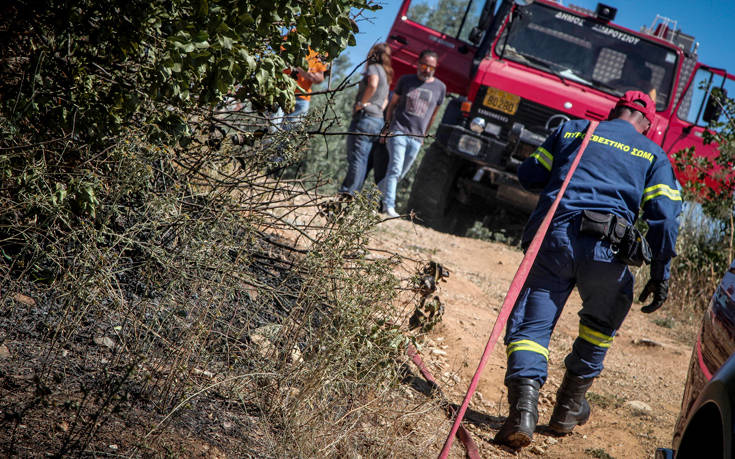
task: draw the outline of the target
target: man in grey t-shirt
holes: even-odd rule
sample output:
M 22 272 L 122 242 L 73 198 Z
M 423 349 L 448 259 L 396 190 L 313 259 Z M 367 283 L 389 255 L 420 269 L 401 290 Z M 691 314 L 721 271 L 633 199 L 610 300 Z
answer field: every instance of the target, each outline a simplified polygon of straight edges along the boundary
M 446 85 L 434 76 L 437 64 L 437 53 L 432 50 L 423 50 L 419 56 L 416 75 L 405 75 L 399 80 L 387 109 L 387 116 L 389 137 L 385 140 L 390 157 L 385 177 L 379 182 L 378 187 L 382 193 L 382 211 L 392 217 L 398 217 L 395 207 L 396 183 L 406 175 L 415 159 L 423 142 L 423 138 L 429 130 L 444 99 L 446 92 Z

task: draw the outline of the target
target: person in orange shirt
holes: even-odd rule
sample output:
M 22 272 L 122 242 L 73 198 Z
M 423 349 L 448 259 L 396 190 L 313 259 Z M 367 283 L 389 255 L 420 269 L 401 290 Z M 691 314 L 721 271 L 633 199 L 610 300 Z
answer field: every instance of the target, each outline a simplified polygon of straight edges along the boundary
M 296 79 L 298 84 L 302 91 L 297 91 L 295 105 L 293 111 L 283 117 L 284 123 L 284 129 L 287 130 L 295 124 L 301 122 L 303 118 L 308 112 L 310 101 L 311 88 L 313 84 L 318 84 L 324 81 L 325 75 L 328 67 L 322 60 L 317 52 L 309 48 L 309 53 L 306 59 L 308 64 L 308 70 L 298 67 L 285 70 L 284 73 L 290 74 Z

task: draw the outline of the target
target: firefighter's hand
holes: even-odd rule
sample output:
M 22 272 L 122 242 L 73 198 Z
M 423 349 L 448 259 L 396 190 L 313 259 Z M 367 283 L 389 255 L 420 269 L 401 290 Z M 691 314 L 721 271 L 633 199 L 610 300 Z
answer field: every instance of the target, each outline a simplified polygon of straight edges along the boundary
M 646 313 L 650 313 L 655 311 L 661 307 L 667 298 L 669 283 L 668 279 L 664 280 L 658 280 L 650 279 L 639 296 L 639 302 L 645 302 L 651 293 L 654 295 L 651 303 L 641 309 L 642 312 Z

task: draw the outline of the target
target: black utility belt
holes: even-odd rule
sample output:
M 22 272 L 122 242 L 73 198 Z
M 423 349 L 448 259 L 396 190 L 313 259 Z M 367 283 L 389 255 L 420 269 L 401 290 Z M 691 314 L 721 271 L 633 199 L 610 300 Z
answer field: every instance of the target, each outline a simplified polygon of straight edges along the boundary
M 646 240 L 635 226 L 631 225 L 624 219 L 612 214 L 583 210 L 580 226 L 580 233 L 593 235 L 611 243 L 612 250 L 618 260 L 628 265 L 640 266 L 644 263 L 649 264 L 651 260 L 651 250 Z

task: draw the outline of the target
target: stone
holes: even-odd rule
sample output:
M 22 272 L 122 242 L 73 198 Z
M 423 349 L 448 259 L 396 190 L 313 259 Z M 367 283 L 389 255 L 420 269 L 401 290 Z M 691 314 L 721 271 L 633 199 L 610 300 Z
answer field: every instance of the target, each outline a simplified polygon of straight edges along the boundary
M 291 363 L 303 363 L 304 361 L 302 354 L 300 350 L 297 345 L 294 345 L 290 355 Z
M 259 353 L 264 357 L 269 357 L 275 355 L 277 350 L 275 345 L 273 343 L 277 338 L 281 330 L 281 326 L 277 324 L 268 324 L 254 330 L 250 335 L 250 340 L 257 348 Z
M 659 347 L 664 348 L 663 344 L 650 339 L 642 338 L 637 338 L 632 340 L 633 344 L 642 346 L 653 347 Z
M 16 293 L 13 297 L 14 300 L 20 303 L 24 304 L 28 306 L 34 306 L 36 305 L 36 301 L 32 298 L 26 295 L 20 293 Z
M 215 374 L 207 370 L 203 370 L 196 368 L 195 367 L 192 371 L 193 373 L 197 375 L 201 375 L 209 378 L 213 378 Z
M 275 355 L 276 350 L 275 346 L 271 343 L 269 339 L 261 335 L 257 334 L 250 335 L 250 339 L 257 348 L 259 353 L 264 357 Z
M 114 342 L 111 338 L 107 337 L 95 337 L 93 340 L 95 344 L 107 347 L 111 349 L 115 347 L 115 343 Z
M 628 407 L 634 414 L 639 415 L 648 414 L 652 413 L 652 408 L 647 404 L 641 401 L 634 400 L 625 402 L 624 406 Z

